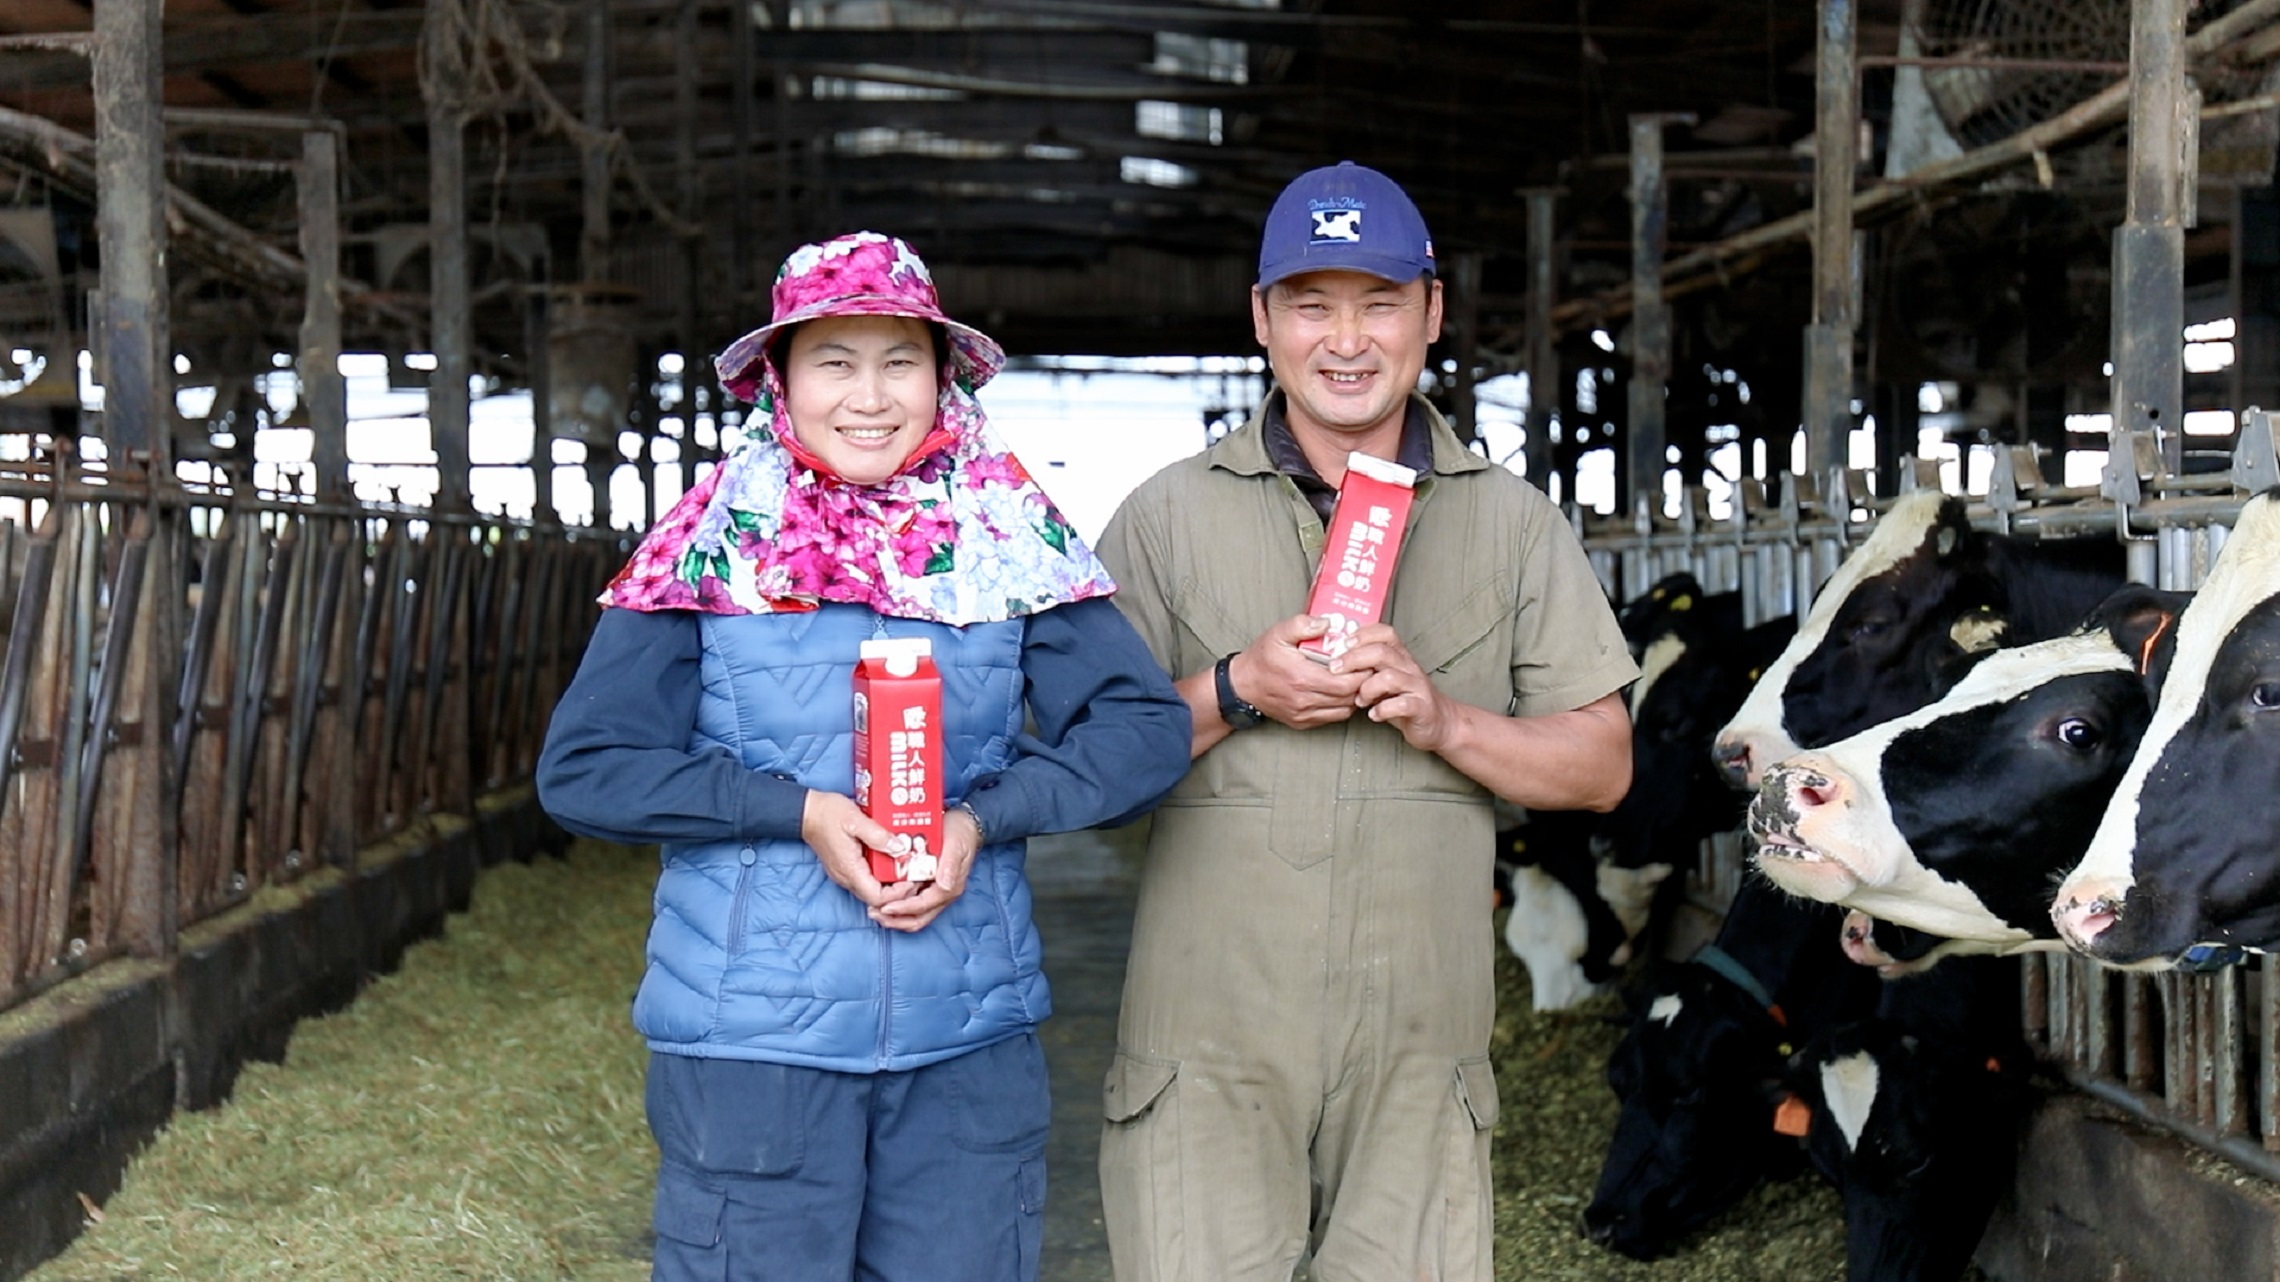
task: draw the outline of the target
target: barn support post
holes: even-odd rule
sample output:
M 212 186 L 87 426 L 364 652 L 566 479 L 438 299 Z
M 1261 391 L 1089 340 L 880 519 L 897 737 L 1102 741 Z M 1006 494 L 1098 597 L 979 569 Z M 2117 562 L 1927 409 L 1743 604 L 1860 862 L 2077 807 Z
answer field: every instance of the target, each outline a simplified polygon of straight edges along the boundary
M 1805 476 L 1832 476 L 1846 467 L 1851 429 L 1857 259 L 1853 213 L 1854 183 L 1858 164 L 1859 100 L 1856 66 L 1857 14 L 1855 0 L 1821 0 L 1816 40 L 1817 58 L 1812 312 L 1804 343 L 1805 387 L 1803 402 L 1806 438 Z
M 105 388 L 104 435 L 114 466 L 144 468 L 154 477 L 171 475 L 172 383 L 163 135 L 160 117 L 161 0 L 95 0 L 93 78 L 96 120 L 97 235 L 102 251 L 97 349 L 102 364 L 96 373 Z
M 1527 189 L 1529 270 L 1526 310 L 1526 365 L 1530 391 L 1524 444 L 1527 479 L 1549 496 L 1554 458 L 1550 430 L 1560 404 L 1557 334 L 1551 318 L 1556 286 L 1554 235 L 1556 190 L 1547 188 Z M 1572 501 L 1573 494 L 1563 490 L 1561 500 Z
M 1633 367 L 1629 386 L 1625 485 L 1618 499 L 1618 510 L 1634 514 L 1659 510 L 1665 464 L 1665 396 L 1670 366 L 1670 315 L 1662 290 L 1663 262 L 1667 246 L 1667 186 L 1664 168 L 1662 130 L 1666 123 L 1692 123 L 1693 117 L 1681 114 L 1643 113 L 1630 116 L 1630 142 L 1633 305 L 1631 336 Z
M 468 268 L 463 85 L 467 52 L 449 18 L 449 6 L 430 6 L 423 29 L 422 89 L 427 108 L 430 193 L 431 342 L 436 363 L 429 380 L 429 418 L 440 479 L 434 501 L 437 510 L 464 511 L 470 505 L 468 435 L 472 313 Z
M 582 222 L 579 261 L 581 279 L 596 284 L 609 278 L 610 222 L 610 151 L 595 141 L 581 147 Z M 610 130 L 611 17 L 609 0 L 589 0 L 586 12 L 585 46 L 582 70 L 582 122 L 597 138 Z
M 676 62 L 676 195 L 679 215 L 694 227 L 702 227 L 701 185 L 697 162 L 696 130 L 698 66 L 697 0 L 683 0 L 677 16 Z M 679 492 L 686 492 L 693 482 L 694 450 L 693 395 L 701 347 L 698 304 L 704 278 L 703 241 L 701 235 L 683 234 L 680 238 L 682 280 L 676 318 L 676 341 L 682 360 L 676 470 Z
M 2188 143 L 2197 148 L 2198 96 L 2186 80 L 2184 35 L 2187 0 L 2132 0 L 2129 115 L 2129 167 L 2125 222 L 2116 230 L 2113 246 L 2112 410 L 2114 439 L 2109 458 L 2125 462 L 2132 457 L 2125 433 L 2153 431 L 2160 442 L 2162 470 L 2173 474 L 2181 468 L 2183 285 L 2184 236 L 2195 176 L 2188 160 Z
M 298 379 L 312 434 L 312 462 L 315 472 L 315 495 L 322 502 L 344 502 L 350 497 L 346 443 L 346 389 L 338 367 L 342 341 L 340 286 L 339 177 L 338 137 L 331 130 L 317 129 L 303 133 L 303 158 L 296 172 L 300 215 L 299 248 L 307 270 L 304 314 L 299 334 Z
M 1455 421 L 1453 425 L 1460 440 L 1470 443 L 1480 439 L 1476 378 L 1479 344 L 1479 296 L 1482 274 L 1482 258 L 1477 252 L 1453 254 L 1447 287 L 1452 371 L 1450 395 Z
M 2280 411 L 2280 200 L 2273 185 L 2235 189 L 2230 274 L 2230 284 L 2235 322 L 2235 359 L 2230 369 L 2229 403 L 2237 414 L 2252 408 Z
M 735 162 L 730 166 L 731 196 L 731 239 L 733 256 L 732 297 L 739 317 L 749 313 L 755 289 L 765 281 L 758 254 L 753 217 L 754 149 L 757 107 L 754 81 L 757 71 L 754 46 L 755 36 L 751 4 L 739 3 L 729 7 L 728 32 L 731 54 L 731 123 Z
M 524 304 L 526 375 L 530 390 L 532 423 L 531 466 L 533 477 L 533 520 L 541 526 L 558 522 L 553 491 L 554 482 L 550 287 L 544 279 L 525 287 Z

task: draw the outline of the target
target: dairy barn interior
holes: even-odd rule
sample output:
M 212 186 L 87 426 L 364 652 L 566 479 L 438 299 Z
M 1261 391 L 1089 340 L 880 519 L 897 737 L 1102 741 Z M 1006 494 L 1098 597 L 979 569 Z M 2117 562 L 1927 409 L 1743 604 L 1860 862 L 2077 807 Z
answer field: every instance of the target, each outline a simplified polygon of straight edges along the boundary
M 630 995 L 655 855 L 571 841 L 539 811 L 530 778 L 549 714 L 633 540 L 739 440 L 744 409 L 711 378 L 711 356 L 767 317 L 774 268 L 799 243 L 867 227 L 904 236 L 931 262 L 947 309 L 1002 340 L 1014 360 L 983 401 L 1088 536 L 1141 477 L 1245 421 L 1269 388 L 1247 303 L 1265 207 L 1293 175 L 1350 158 L 1403 182 L 1428 219 L 1449 307 L 1421 387 L 1473 446 L 1562 504 L 1618 606 L 1685 572 L 1755 622 L 1800 615 L 1900 496 L 1945 490 L 1990 534 L 2115 539 L 2136 582 L 2186 590 L 2207 576 L 2245 502 L 2280 481 L 2269 407 L 2280 406 L 2280 0 L 1579 0 L 1574 5 L 1304 0 L 10 0 L 0 22 L 0 1277 L 646 1277 L 651 1164 Z M 2237 948 L 2186 969 L 2114 971 L 2061 951 L 2027 953 L 2015 973 L 2026 1091 L 2015 1167 L 1964 1275 L 1994 1279 L 2280 1278 L 2280 973 Z M 1533 1011 L 1527 972 L 1499 949 L 1498 1277 L 1837 1278 L 1846 1262 L 1845 1204 L 1799 1161 L 1648 1263 L 1610 1251 L 1579 1227 L 1617 1112 L 1603 1075 L 1649 957 L 1566 1011 Z M 1109 1277 L 1092 1162 L 1138 865 L 1124 830 L 1039 840 L 1030 859 L 1060 1012 L 1046 1027 L 1056 1096 L 1044 1277 Z M 1744 885 L 1749 845 L 1734 831 L 1701 843 L 1647 952 L 1682 965 Z

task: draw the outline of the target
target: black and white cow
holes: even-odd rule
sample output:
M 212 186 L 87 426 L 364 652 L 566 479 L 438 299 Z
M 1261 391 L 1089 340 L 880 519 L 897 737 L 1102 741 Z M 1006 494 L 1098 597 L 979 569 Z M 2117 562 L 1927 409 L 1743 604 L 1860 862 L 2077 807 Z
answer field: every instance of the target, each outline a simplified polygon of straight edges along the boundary
M 1592 851 L 1593 834 L 1603 816 L 1584 812 L 1532 812 L 1525 822 L 1498 832 L 1497 885 L 1510 907 L 1503 934 L 1506 946 L 1529 972 L 1533 1009 L 1540 1011 L 1568 1009 L 1597 992 L 1629 963 L 1660 876 L 1639 874 L 1606 866 Z
M 1656 975 L 1607 1066 L 1607 1080 L 1622 1104 L 1591 1203 L 1584 1213 L 1584 1231 L 1593 1241 L 1636 1259 L 1652 1259 L 1732 1205 L 1766 1177 L 1798 1165 L 1798 1145 L 1773 1130 L 1779 1080 L 1790 1053 L 1818 1030 L 1867 1015 L 1874 1007 L 1878 985 L 1871 971 L 1847 963 L 1836 949 L 1837 909 L 1794 899 L 1754 876 L 1738 892 L 1716 939 L 1692 961 Z
M 2081 861 L 2059 887 L 2049 911 L 2068 945 L 2109 964 L 2163 967 L 2201 943 L 2270 950 L 2280 943 L 2280 661 L 2280 490 L 2251 498 L 2192 604 L 2178 619 L 2173 642 L 2154 653 L 2155 709 L 2140 746 Z
M 2147 642 L 2167 631 L 2188 597 L 2133 585 L 2111 595 L 2083 631 L 2062 638 L 1990 653 L 1940 700 L 1823 748 L 1800 752 L 1768 768 L 1749 813 L 1757 869 L 1791 893 L 1860 910 L 1883 922 L 1963 942 L 1987 953 L 2060 946 L 2048 912 L 2050 886 L 2080 858 L 2145 729 L 2152 706 L 2139 665 Z
M 2033 540 L 1981 533 L 1969 525 L 1963 500 L 1924 490 L 1898 499 L 1819 593 L 1793 639 L 1718 737 L 1716 752 L 1728 779 L 1737 787 L 1755 788 L 1765 767 L 1804 748 L 1822 746 L 1921 707 L 1946 692 L 1986 650 L 2050 639 L 2070 630 L 2123 581 L 2123 551 L 2113 539 Z
M 2027 1079 L 2030 1060 L 2020 1032 L 2017 960 L 1969 956 L 1926 974 L 1887 981 L 1873 1018 L 1839 1026 L 1817 1038 L 1790 1061 L 1789 1082 L 1811 1112 L 1805 1143 L 1814 1165 L 1841 1192 L 1846 1210 L 1847 1282 L 1946 1282 L 1963 1274 L 1996 1204 L 2011 1187 L 2021 1132 L 2032 1098 Z
M 1691 575 L 1667 577 L 1624 612 L 1624 624 L 1639 650 L 1643 675 L 1631 689 L 1633 788 L 1608 815 L 1560 812 L 1531 814 L 1527 822 L 1499 833 L 1499 873 L 1513 906 L 1504 929 L 1505 945 L 1529 968 L 1533 1005 L 1539 1010 L 1567 1009 L 1597 991 L 1624 968 L 1674 904 L 1672 870 L 1690 862 L 1701 839 L 1739 826 L 1747 800 L 1725 787 L 1710 757 L 1711 738 L 1790 635 L 1790 620 L 1744 630 L 1738 594 L 1705 595 Z

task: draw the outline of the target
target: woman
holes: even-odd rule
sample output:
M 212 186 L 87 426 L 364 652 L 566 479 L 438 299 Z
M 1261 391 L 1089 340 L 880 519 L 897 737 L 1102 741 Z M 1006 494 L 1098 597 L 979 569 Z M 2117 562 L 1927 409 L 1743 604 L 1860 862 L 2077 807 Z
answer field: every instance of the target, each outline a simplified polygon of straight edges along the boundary
M 942 314 L 927 269 L 901 240 L 860 232 L 795 251 L 777 278 L 772 322 L 739 340 L 715 362 L 724 388 L 756 405 L 744 443 L 652 529 L 602 599 L 605 609 L 578 674 L 555 713 L 537 775 L 542 803 L 568 829 L 613 841 L 662 844 L 662 870 L 634 1023 L 651 1047 L 646 1102 L 660 1153 L 654 1262 L 656 1279 L 1035 1279 L 1049 1109 L 1036 1024 L 1050 1012 L 1023 866 L 1025 837 L 1121 820 L 1153 804 L 1187 767 L 1187 709 L 1111 601 L 1108 575 L 986 425 L 973 393 L 1004 361 L 995 342 Z M 864 856 L 896 841 L 852 801 L 852 668 L 864 639 L 925 636 L 944 680 L 945 837 L 933 881 L 881 885 Z

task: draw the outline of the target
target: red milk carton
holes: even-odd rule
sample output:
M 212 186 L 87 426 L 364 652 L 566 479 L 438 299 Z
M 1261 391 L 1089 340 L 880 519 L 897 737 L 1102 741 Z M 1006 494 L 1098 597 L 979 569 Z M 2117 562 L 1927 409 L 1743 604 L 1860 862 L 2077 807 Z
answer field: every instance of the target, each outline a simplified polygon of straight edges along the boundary
M 1323 636 L 1300 642 L 1299 650 L 1324 663 L 1351 648 L 1356 631 L 1381 619 L 1414 493 L 1416 470 L 1360 452 L 1352 452 L 1326 534 L 1324 552 L 1306 609 L 1309 614 L 1330 619 L 1330 628 Z
M 869 817 L 910 842 L 903 855 L 867 851 L 873 876 L 883 884 L 932 880 L 943 839 L 941 708 L 941 680 L 931 660 L 931 644 L 927 638 L 893 638 L 862 641 L 854 677 L 855 799 Z

